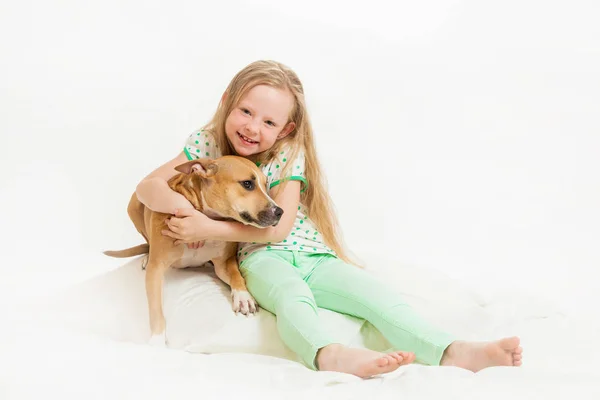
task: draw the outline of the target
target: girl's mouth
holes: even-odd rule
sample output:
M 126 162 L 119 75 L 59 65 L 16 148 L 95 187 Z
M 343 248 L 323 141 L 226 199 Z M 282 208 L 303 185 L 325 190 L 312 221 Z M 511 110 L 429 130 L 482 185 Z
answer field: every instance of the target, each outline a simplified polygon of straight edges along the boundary
M 243 135 L 238 132 L 236 132 L 238 135 L 242 140 L 243 141 L 249 144 L 257 144 L 258 142 L 248 138 L 247 137 Z

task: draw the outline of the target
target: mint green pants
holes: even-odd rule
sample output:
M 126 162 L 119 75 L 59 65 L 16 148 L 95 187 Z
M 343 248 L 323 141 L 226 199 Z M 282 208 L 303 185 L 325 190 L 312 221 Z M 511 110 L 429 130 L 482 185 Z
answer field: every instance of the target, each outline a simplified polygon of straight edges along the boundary
M 318 369 L 316 358 L 318 350 L 329 344 L 338 343 L 322 326 L 319 320 L 318 307 L 364 319 L 377 328 L 396 350 L 410 351 L 415 353 L 417 361 L 429 365 L 439 365 L 443 352 L 454 339 L 451 335 L 435 328 L 417 315 L 393 287 L 380 281 L 364 270 L 347 264 L 330 254 L 319 254 L 291 251 L 256 251 L 240 264 L 240 269 L 249 290 L 262 308 L 276 315 L 279 334 L 286 345 L 300 357 L 309 368 Z

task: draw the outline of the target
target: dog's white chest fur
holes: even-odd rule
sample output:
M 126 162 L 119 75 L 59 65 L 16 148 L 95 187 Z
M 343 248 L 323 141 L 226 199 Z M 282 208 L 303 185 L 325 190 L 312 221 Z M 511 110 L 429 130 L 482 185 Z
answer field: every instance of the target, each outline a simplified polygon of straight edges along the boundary
M 176 268 L 197 267 L 201 266 L 212 259 L 217 258 L 223 255 L 226 247 L 227 243 L 222 241 L 206 241 L 203 247 L 196 249 L 190 249 L 184 244 L 184 252 L 181 259 L 172 264 L 171 268 Z

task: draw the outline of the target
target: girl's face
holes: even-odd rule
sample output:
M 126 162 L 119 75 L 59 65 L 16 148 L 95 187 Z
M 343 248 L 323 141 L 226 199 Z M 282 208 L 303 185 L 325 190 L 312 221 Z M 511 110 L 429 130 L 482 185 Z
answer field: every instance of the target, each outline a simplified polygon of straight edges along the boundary
M 276 88 L 266 85 L 258 85 L 249 90 L 236 106 L 232 110 L 225 121 L 225 129 L 227 137 L 238 155 L 245 157 L 263 152 L 271 148 L 277 140 L 281 139 L 291 132 L 296 125 L 292 122 L 288 122 L 290 114 L 294 105 L 294 97 L 289 91 Z

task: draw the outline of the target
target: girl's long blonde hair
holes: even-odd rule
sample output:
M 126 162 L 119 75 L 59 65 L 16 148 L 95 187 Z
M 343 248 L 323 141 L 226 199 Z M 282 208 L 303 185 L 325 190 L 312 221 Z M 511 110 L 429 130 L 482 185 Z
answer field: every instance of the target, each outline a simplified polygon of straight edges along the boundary
M 225 123 L 228 116 L 250 89 L 258 85 L 266 85 L 291 92 L 295 100 L 288 122 L 295 122 L 295 127 L 290 134 L 279 140 L 268 150 L 252 157 L 253 161 L 265 164 L 270 162 L 277 158 L 284 147 L 289 146 L 292 152 L 285 156 L 290 160 L 294 160 L 300 151 L 304 149 L 305 163 L 305 171 L 304 175 L 308 182 L 307 189 L 301 193 L 301 201 L 308 209 L 309 218 L 314 222 L 318 231 L 322 233 L 325 243 L 344 261 L 355 264 L 348 255 L 344 247 L 333 205 L 326 188 L 326 184 L 317 155 L 313 138 L 313 132 L 306 107 L 303 86 L 295 72 L 286 66 L 278 62 L 265 60 L 260 60 L 250 64 L 236 74 L 226 89 L 225 95 L 219 105 L 212 119 L 204 128 L 212 133 L 223 156 L 237 154 L 229 141 L 225 132 Z M 280 175 L 285 177 L 293 163 L 287 162 Z M 285 185 L 288 181 L 284 181 L 281 185 Z

